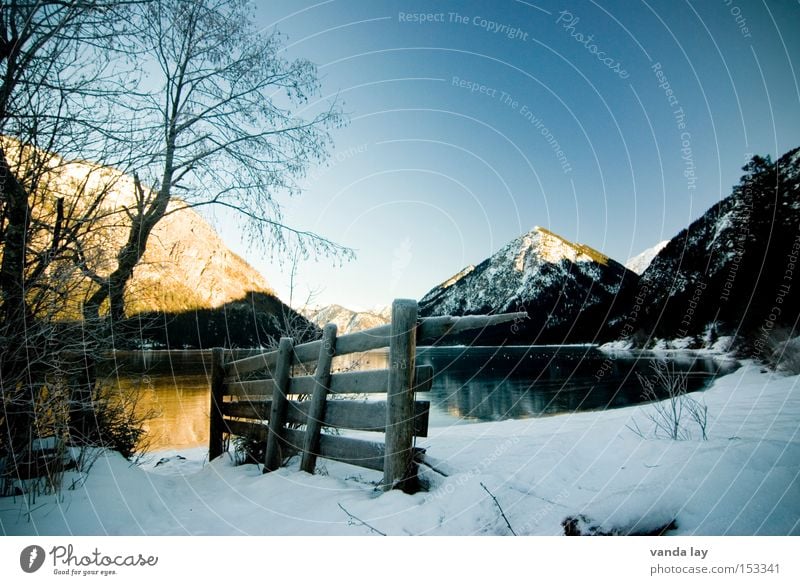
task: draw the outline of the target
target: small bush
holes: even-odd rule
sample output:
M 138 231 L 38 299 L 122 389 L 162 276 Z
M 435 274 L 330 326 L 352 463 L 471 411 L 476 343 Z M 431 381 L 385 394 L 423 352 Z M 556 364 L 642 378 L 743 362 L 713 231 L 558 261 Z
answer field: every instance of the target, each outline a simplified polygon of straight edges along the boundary
M 266 443 L 247 436 L 235 436 L 233 440 L 233 459 L 235 465 L 256 464 L 263 464 L 265 459 Z
M 57 493 L 63 488 L 64 472 L 73 470 L 86 474 L 102 449 L 116 450 L 128 460 L 135 460 L 146 452 L 145 424 L 155 413 L 142 411 L 138 406 L 140 391 L 120 393 L 109 387 L 97 384 L 91 393 L 83 394 L 80 389 L 88 387 L 60 376 L 53 376 L 41 384 L 32 385 L 27 391 L 19 390 L 13 393 L 4 389 L 0 425 L 4 432 L 5 441 L 0 441 L 0 495 L 24 494 L 34 497 L 41 493 Z
M 87 436 L 80 439 L 85 444 L 91 446 L 98 446 L 116 451 L 129 460 L 135 460 L 147 451 L 148 445 L 145 436 L 145 423 L 154 417 L 155 413 L 151 411 L 143 411 L 139 408 L 140 392 L 126 393 L 113 392 L 107 388 L 99 388 L 92 404 L 92 409 L 95 424 Z
M 708 407 L 687 393 L 688 372 L 678 371 L 673 364 L 660 360 L 651 363 L 651 373 L 648 377 L 637 372 L 637 377 L 644 388 L 643 399 L 652 402 L 652 409 L 645 415 L 653 425 L 653 435 L 658 438 L 667 438 L 673 440 L 688 440 L 692 438 L 690 423 L 694 423 L 700 431 L 702 440 L 707 440 Z M 646 435 L 634 422 L 634 426 L 629 428 L 642 437 Z

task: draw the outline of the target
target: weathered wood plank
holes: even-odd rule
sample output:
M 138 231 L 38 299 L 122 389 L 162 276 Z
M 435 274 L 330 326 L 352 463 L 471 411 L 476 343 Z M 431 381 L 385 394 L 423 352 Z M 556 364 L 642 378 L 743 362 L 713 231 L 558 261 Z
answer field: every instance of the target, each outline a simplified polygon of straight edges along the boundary
M 371 370 L 346 372 L 332 374 L 328 391 L 329 394 L 379 394 L 388 392 L 388 369 Z M 314 389 L 317 384 L 313 376 L 303 376 L 290 379 L 289 393 L 297 395 L 308 395 L 313 394 Z M 417 367 L 415 373 L 415 392 L 425 392 L 430 391 L 432 384 L 434 371 L 431 366 L 426 365 Z
M 301 453 L 305 434 L 304 432 L 292 429 L 285 429 L 283 435 L 280 446 L 282 456 L 284 459 Z
M 233 361 L 227 364 L 225 372 L 228 377 L 234 379 L 244 374 L 260 370 L 265 370 L 271 373 L 276 367 L 279 351 L 277 350 Z
M 337 356 L 368 351 L 381 348 L 388 347 L 391 334 L 391 325 L 383 325 L 374 328 L 344 335 L 337 339 Z
M 328 391 L 329 394 L 379 394 L 388 392 L 388 369 L 346 372 L 332 374 Z M 274 388 L 274 380 L 259 380 L 255 381 L 227 383 L 225 395 L 242 398 L 258 396 L 267 397 L 272 395 Z M 288 394 L 293 395 L 312 395 L 317 384 L 313 376 L 301 376 L 290 379 Z M 416 367 L 414 392 L 426 392 L 431 390 L 434 372 L 432 366 L 426 365 Z
M 414 418 L 413 422 L 414 430 L 414 435 L 417 437 L 427 437 L 430 417 L 430 402 L 426 401 L 414 401 Z
M 289 394 L 296 395 L 312 395 L 316 384 L 314 376 L 300 376 L 291 378 L 289 382 Z
M 418 335 L 418 339 L 429 339 L 518 320 L 527 319 L 528 315 L 524 312 L 517 312 L 494 315 L 480 315 L 429 317 L 420 320 Z M 359 332 L 340 336 L 337 341 L 337 355 L 344 355 L 376 349 L 388 346 L 391 338 L 391 325 L 384 325 Z M 226 372 L 227 376 L 237 376 L 262 369 L 272 371 L 277 361 L 277 350 L 233 361 L 227 365 Z M 318 359 L 321 340 L 298 344 L 294 349 L 294 363 L 306 363 Z
M 412 478 L 416 477 L 412 451 L 414 430 L 413 415 L 417 317 L 418 307 L 416 301 L 407 299 L 396 299 L 392 305 L 391 336 L 389 354 L 389 369 L 386 418 L 386 433 L 383 490 L 411 487 Z
M 222 404 L 222 413 L 226 416 L 231 417 L 246 418 L 267 421 L 271 413 L 271 400 L 265 401 L 250 401 L 226 402 Z
M 329 323 L 324 326 L 317 364 L 317 368 L 314 377 L 315 386 L 310 403 L 307 409 L 306 429 L 300 466 L 301 471 L 313 474 L 317 457 L 316 453 L 318 448 L 323 420 L 325 416 L 328 387 L 330 383 L 332 358 L 336 350 L 336 340 L 337 327 L 335 323 Z
M 436 339 L 444 336 L 514 321 L 528 319 L 527 312 L 516 312 L 493 315 L 471 315 L 458 317 L 454 316 L 431 317 L 422 319 L 418 328 L 417 339 L 422 340 Z
M 331 428 L 375 432 L 386 432 L 386 401 L 370 402 L 343 400 L 328 400 L 322 425 Z M 426 401 L 415 401 L 413 419 L 415 436 L 426 437 L 428 431 L 430 403 Z M 290 401 L 287 411 L 287 423 L 306 424 L 310 402 L 306 401 L 300 402 Z
M 385 450 L 384 444 L 345 437 L 322 434 L 320 438 L 317 455 L 321 457 L 379 471 L 383 470 Z M 304 433 L 294 430 L 287 430 L 286 439 L 287 449 L 291 450 L 299 441 L 302 445 Z
M 431 390 L 434 376 L 434 370 L 433 366 L 427 365 L 422 366 L 417 366 L 415 369 L 413 392 L 427 392 Z
M 222 415 L 221 409 L 225 390 L 224 379 L 225 374 L 224 357 L 222 348 L 213 348 L 212 354 L 210 405 L 209 442 L 209 460 L 213 460 L 223 454 L 223 438 Z
M 494 315 L 474 315 L 459 317 L 450 316 L 438 317 L 431 317 L 420 319 L 419 325 L 418 338 L 439 337 L 446 334 L 450 334 L 527 318 L 527 313 L 522 312 Z M 337 356 L 377 349 L 388 346 L 391 338 L 391 323 L 362 331 L 341 336 L 337 340 Z
M 496 325 L 517 320 L 527 319 L 527 313 L 522 312 L 494 315 L 472 315 L 459 317 L 449 316 L 422 318 L 419 325 L 418 339 L 431 339 L 474 329 Z M 372 350 L 388 346 L 391 338 L 391 324 L 377 327 L 339 337 L 337 341 L 337 355 L 344 355 Z M 259 370 L 272 371 L 277 363 L 277 350 L 233 361 L 226 366 L 226 375 L 233 378 Z M 306 363 L 318 359 L 321 340 L 298 344 L 294 349 L 294 363 Z
M 293 364 L 302 364 L 316 361 L 319 357 L 321 347 L 323 343 L 322 340 L 316 340 L 314 341 L 308 342 L 298 345 L 293 348 Z
M 223 419 L 222 423 L 224 432 L 239 436 L 246 437 L 256 441 L 262 442 L 267 441 L 269 430 L 266 425 L 249 422 L 231 420 L 227 419 Z
M 330 388 L 330 392 L 334 394 L 363 394 L 386 393 L 388 389 L 388 377 L 389 373 L 387 369 L 345 372 L 331 375 Z
M 381 443 L 366 441 L 349 437 L 332 436 L 323 434 L 320 438 L 318 456 L 378 471 L 383 471 L 385 452 L 385 446 Z M 223 423 L 225 432 L 235 435 L 250 438 L 256 441 L 266 441 L 269 430 L 267 426 L 258 424 L 229 420 L 225 419 Z M 284 458 L 300 452 L 305 433 L 295 430 L 287 429 L 281 440 L 280 449 L 281 458 Z M 414 448 L 414 456 L 424 453 L 424 449 Z
M 323 435 L 320 439 L 320 456 L 342 462 L 378 471 L 382 471 L 384 467 L 385 447 L 383 443 L 371 442 L 346 437 Z
M 241 397 L 258 396 L 271 397 L 275 386 L 274 381 L 270 380 L 261 380 L 242 382 L 233 382 L 226 385 L 225 396 Z
M 289 338 L 282 338 L 279 343 L 278 356 L 274 377 L 274 390 L 272 396 L 269 432 L 267 439 L 267 447 L 265 453 L 265 471 L 273 471 L 279 469 L 281 462 L 281 453 L 280 444 L 283 436 L 287 407 L 287 394 L 289 382 L 289 372 L 291 367 L 293 339 Z

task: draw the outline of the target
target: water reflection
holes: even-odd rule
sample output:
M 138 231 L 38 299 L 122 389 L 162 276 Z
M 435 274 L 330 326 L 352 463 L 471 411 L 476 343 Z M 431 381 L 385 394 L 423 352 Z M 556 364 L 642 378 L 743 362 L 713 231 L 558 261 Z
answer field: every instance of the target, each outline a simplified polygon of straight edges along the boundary
M 652 365 L 666 358 L 650 353 L 627 353 L 610 356 L 593 348 L 571 347 L 519 347 L 515 348 L 425 348 L 420 350 L 417 363 L 433 365 L 436 373 L 430 399 L 437 412 L 445 414 L 449 422 L 492 421 L 560 413 L 622 407 L 642 401 L 644 388 L 637 373 L 652 378 Z M 717 375 L 733 371 L 737 366 L 735 362 L 687 353 L 670 355 L 666 359 L 675 372 L 686 373 L 688 391 L 701 390 Z
M 118 352 L 114 361 L 103 364 L 100 369 L 101 383 L 117 389 L 128 396 L 138 396 L 137 411 L 141 414 L 152 413 L 156 416 L 149 419 L 145 426 L 150 450 L 191 448 L 208 443 L 210 398 L 209 393 L 209 380 L 211 359 L 210 352 L 195 351 L 168 352 L 164 351 L 149 351 L 145 352 Z
M 559 413 L 620 407 L 641 401 L 643 388 L 636 374 L 651 375 L 650 364 L 664 357 L 646 353 L 624 353 L 611 356 L 589 347 L 474 347 L 470 348 L 419 348 L 417 364 L 431 364 L 436 372 L 431 392 L 418 397 L 432 402 L 430 425 L 443 426 L 459 423 L 525 418 Z M 117 353 L 116 360 L 103 366 L 104 383 L 128 393 L 141 390 L 140 411 L 155 410 L 160 414 L 147 425 L 152 449 L 183 448 L 206 444 L 208 435 L 210 352 L 201 351 Z M 687 353 L 672 354 L 667 359 L 672 368 L 688 374 L 688 390 L 702 389 L 717 375 L 731 372 L 739 365 L 732 361 Z M 334 359 L 334 370 L 387 368 L 389 351 L 384 350 Z

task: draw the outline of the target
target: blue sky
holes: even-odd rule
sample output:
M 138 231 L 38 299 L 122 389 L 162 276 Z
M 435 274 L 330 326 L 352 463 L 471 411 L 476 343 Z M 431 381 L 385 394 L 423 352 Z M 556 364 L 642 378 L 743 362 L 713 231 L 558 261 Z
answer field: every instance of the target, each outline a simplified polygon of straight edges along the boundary
M 587 244 L 621 261 L 678 232 L 717 200 L 727 195 L 740 176 L 740 168 L 753 153 L 778 155 L 800 144 L 800 4 L 792 1 L 563 1 L 438 2 L 343 0 L 312 2 L 275 0 L 254 3 L 258 23 L 287 35 L 287 55 L 311 59 L 318 65 L 324 96 L 340 95 L 351 122 L 333 134 L 335 145 L 327 165 L 310 170 L 301 196 L 289 199 L 278 193 L 289 225 L 315 231 L 356 250 L 357 259 L 340 266 L 323 259 L 299 264 L 294 303 L 315 291 L 315 304 L 337 303 L 358 308 L 389 304 L 394 297 L 418 297 L 468 264 L 477 263 L 535 225 L 544 226 L 569 239 Z M 289 300 L 288 267 L 240 241 L 235 218 L 218 217 L 218 227 L 228 243 L 266 276 L 282 298 Z

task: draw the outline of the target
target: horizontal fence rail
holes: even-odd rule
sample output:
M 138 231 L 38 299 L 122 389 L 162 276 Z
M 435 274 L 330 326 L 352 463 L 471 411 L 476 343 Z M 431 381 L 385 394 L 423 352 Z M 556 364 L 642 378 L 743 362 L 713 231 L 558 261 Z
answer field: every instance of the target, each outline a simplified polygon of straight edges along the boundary
M 322 339 L 296 345 L 291 338 L 282 338 L 277 350 L 224 363 L 223 349 L 213 350 L 209 455 L 212 460 L 223 453 L 225 435 L 241 436 L 265 445 L 264 471 L 276 470 L 290 456 L 301 455 L 301 470 L 313 473 L 317 458 L 321 457 L 384 472 L 383 489 L 401 488 L 412 492 L 416 481 L 416 456 L 420 450 L 413 448 L 414 437 L 427 437 L 430 409 L 430 402 L 416 398 L 431 390 L 434 374 L 432 366 L 415 366 L 417 340 L 435 340 L 444 336 L 527 318 L 527 313 L 455 317 L 451 316 L 417 319 L 417 302 L 399 299 L 392 304 L 392 323 L 360 332 L 338 336 L 335 324 L 324 326 Z M 389 368 L 331 373 L 332 358 L 389 347 Z M 337 435 L 340 430 L 385 434 L 384 442 Z M 293 374 L 307 369 L 300 366 L 316 364 L 313 374 Z M 375 395 L 386 395 L 386 400 L 374 400 Z

